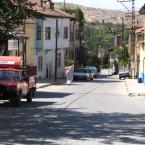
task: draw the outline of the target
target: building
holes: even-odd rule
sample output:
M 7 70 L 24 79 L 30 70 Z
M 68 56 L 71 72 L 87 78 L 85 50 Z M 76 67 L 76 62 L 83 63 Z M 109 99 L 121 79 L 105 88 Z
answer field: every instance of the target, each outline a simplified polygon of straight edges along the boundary
M 145 55 L 144 46 L 144 27 L 139 27 L 141 28 L 136 29 L 135 33 L 136 37 L 134 38 L 136 38 L 135 43 L 136 41 L 135 50 L 135 55 L 134 64 L 136 69 L 135 70 L 136 75 L 137 73 L 138 78 L 140 81 L 141 82 L 145 82 L 144 77 L 145 73 L 144 72 L 144 59 Z
M 141 82 L 144 83 L 145 86 L 145 22 L 144 25 L 139 27 L 140 28 L 136 29 L 135 35 L 136 33 L 136 42 L 135 40 L 136 44 L 135 53 L 136 71 L 138 75 L 138 82 L 141 83 Z M 140 14 L 145 14 L 145 4 L 139 11 Z
M 33 12 L 35 13 L 31 18 L 27 18 L 22 26 L 18 28 L 17 32 L 18 31 L 16 39 L 18 44 L 18 48 L 9 50 L 9 55 L 22 55 L 24 56 L 25 64 L 30 65 L 36 65 L 37 67 L 37 74 L 38 78 L 42 79 L 49 78 L 59 78 L 64 76 L 65 59 L 68 54 L 69 58 L 69 59 L 73 59 L 75 60 L 76 53 L 78 46 L 78 44 L 76 40 L 75 34 L 72 34 L 74 39 L 73 38 L 71 42 L 70 40 L 70 33 L 78 32 L 77 31 L 78 27 L 75 16 L 69 14 L 61 10 L 54 8 L 54 4 L 50 1 L 46 0 L 31 0 L 32 3 L 36 3 L 36 4 L 33 8 Z M 72 29 L 72 23 L 73 25 L 73 32 Z M 5 47 L 3 44 L 2 48 Z
M 56 9 L 54 9 L 54 4 L 50 2 L 46 3 L 48 1 L 36 0 L 30 0 L 35 3 L 37 3 L 34 8 L 37 13 L 39 13 L 39 16 L 33 18 L 33 22 L 31 23 L 26 23 L 25 26 L 25 32 L 29 39 L 27 40 L 26 51 L 27 64 L 32 64 L 37 65 L 37 72 L 38 78 L 42 79 L 47 78 L 59 78 L 64 76 L 64 68 L 65 66 L 64 61 L 66 53 L 69 52 L 70 48 L 70 34 L 70 24 L 72 20 L 75 20 L 75 17 L 60 10 Z

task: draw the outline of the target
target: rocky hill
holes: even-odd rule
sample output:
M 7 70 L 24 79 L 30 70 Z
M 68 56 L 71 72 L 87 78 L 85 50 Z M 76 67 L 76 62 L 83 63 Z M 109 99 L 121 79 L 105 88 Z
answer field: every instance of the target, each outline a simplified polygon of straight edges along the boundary
M 101 9 L 95 8 L 82 6 L 82 5 L 73 4 L 67 3 L 65 6 L 68 8 L 77 8 L 77 7 L 81 8 L 84 13 L 85 19 L 86 22 L 90 23 L 103 22 L 101 21 L 115 23 L 120 23 L 121 25 L 122 21 L 122 18 L 126 19 L 124 21 L 124 22 L 129 25 L 131 24 L 131 14 L 126 13 L 128 12 L 122 11 L 113 10 Z M 142 25 L 143 21 L 144 18 L 145 20 L 145 16 L 141 16 L 143 15 L 139 16 L 138 16 L 136 20 L 136 23 L 138 23 L 138 25 Z M 64 7 L 63 3 L 55 3 L 55 7 L 60 8 Z

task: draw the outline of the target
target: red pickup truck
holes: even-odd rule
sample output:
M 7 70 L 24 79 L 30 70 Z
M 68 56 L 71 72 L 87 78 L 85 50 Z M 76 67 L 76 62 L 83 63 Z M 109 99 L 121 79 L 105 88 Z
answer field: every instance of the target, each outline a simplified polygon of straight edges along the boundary
M 21 100 L 21 98 L 26 98 L 28 103 L 31 103 L 32 101 L 32 97 L 33 97 L 36 90 L 36 80 L 37 70 L 36 66 L 32 66 L 28 65 L 24 66 L 22 64 L 23 60 L 22 57 L 12 56 L 0 56 L 0 100 L 7 100 L 11 101 L 14 105 L 15 106 L 20 106 Z

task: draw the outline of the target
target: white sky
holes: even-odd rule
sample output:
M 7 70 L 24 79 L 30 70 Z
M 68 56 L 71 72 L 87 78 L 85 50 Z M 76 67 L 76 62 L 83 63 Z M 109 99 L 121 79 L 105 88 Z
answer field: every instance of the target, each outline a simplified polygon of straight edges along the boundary
M 119 2 L 116 1 L 118 0 L 51 0 L 54 2 L 63 2 L 65 1 L 67 3 L 71 3 L 83 5 L 85 6 L 99 8 L 104 9 L 119 10 L 126 10 L 123 5 Z M 145 0 L 135 0 L 135 10 L 137 11 L 144 5 L 145 1 Z M 131 10 L 132 4 L 132 2 L 124 2 L 123 4 L 130 10 Z

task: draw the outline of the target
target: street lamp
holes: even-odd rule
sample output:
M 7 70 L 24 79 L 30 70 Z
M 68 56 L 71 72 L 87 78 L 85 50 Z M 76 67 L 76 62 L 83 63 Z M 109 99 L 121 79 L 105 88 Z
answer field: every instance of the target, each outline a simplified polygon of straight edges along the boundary
M 85 46 L 85 41 L 83 40 L 82 39 L 81 46 L 82 52 L 81 50 L 82 54 L 82 62 L 84 68 L 85 65 L 85 49 L 84 44 Z

